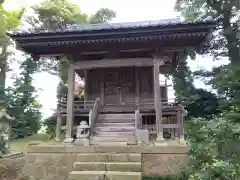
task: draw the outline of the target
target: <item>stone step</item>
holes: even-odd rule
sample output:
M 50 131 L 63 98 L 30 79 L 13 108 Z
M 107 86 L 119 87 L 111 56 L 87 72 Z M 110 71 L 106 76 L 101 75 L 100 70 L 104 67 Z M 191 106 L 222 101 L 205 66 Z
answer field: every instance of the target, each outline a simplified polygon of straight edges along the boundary
M 133 131 L 127 131 L 123 132 L 119 131 L 97 131 L 93 134 L 95 134 L 95 136 L 104 137 L 126 137 L 133 136 L 133 137 L 135 136 L 135 132 Z
M 110 137 L 102 136 L 104 137 L 98 136 L 93 136 L 89 138 L 91 139 L 90 140 L 93 142 L 124 142 L 128 143 L 126 142 L 131 142 L 136 141 L 136 138 L 134 137 Z
M 141 154 L 131 153 L 80 153 L 82 154 L 78 154 L 77 158 L 77 162 L 141 162 Z
M 109 158 L 109 154 L 107 153 L 82 153 L 78 155 L 77 160 L 77 161 L 84 162 L 104 162 L 108 161 Z
M 73 171 L 69 173 L 69 180 L 80 180 L 78 179 L 85 180 L 104 180 L 105 178 L 106 171 Z
M 114 171 L 131 172 L 141 172 L 141 162 L 75 162 L 73 168 L 74 171 L 105 171 L 103 170 L 110 171 Z
M 127 142 L 123 141 L 122 142 L 116 141 L 102 141 L 94 140 L 90 140 L 90 144 L 92 145 L 105 146 L 110 146 L 111 147 L 113 145 L 117 147 L 118 145 L 120 147 L 127 146 Z
M 99 114 L 98 117 L 100 119 L 135 119 L 135 114 L 130 113 L 132 114 L 124 114 L 120 113 L 118 114 Z
M 106 170 L 109 171 L 114 171 L 129 172 L 141 172 L 141 162 L 107 162 L 106 165 Z
M 108 162 L 141 162 L 141 154 L 131 153 L 110 153 L 109 156 Z
M 135 122 L 127 122 L 129 123 L 124 122 L 120 123 L 108 122 L 97 122 L 95 126 L 96 127 L 135 127 Z
M 142 173 L 140 172 L 128 172 L 110 171 L 77 171 L 73 171 L 69 173 L 69 180 L 80 180 L 78 179 L 85 180 L 141 180 L 142 176 Z
M 97 122 L 104 123 L 134 123 L 135 121 L 135 119 L 128 119 L 118 118 L 104 119 L 99 119 L 98 117 Z
M 105 126 L 101 127 L 95 127 L 94 132 L 122 132 L 135 131 L 135 127 L 133 126 L 118 126 L 120 127 L 116 126 Z
M 74 171 L 105 171 L 106 169 L 106 162 L 75 162 L 73 168 Z
M 142 178 L 142 173 L 140 172 L 127 172 L 111 171 L 107 171 L 105 175 L 105 180 L 141 180 Z

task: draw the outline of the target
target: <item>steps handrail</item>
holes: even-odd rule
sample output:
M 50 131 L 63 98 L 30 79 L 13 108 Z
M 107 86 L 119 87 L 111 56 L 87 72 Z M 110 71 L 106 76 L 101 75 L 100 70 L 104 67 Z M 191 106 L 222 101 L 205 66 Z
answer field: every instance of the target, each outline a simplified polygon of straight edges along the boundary
M 96 120 L 98 115 L 100 104 L 100 98 L 96 98 L 95 102 L 94 103 L 93 107 L 89 112 L 89 119 L 90 133 L 92 133 L 94 126 L 95 128 Z

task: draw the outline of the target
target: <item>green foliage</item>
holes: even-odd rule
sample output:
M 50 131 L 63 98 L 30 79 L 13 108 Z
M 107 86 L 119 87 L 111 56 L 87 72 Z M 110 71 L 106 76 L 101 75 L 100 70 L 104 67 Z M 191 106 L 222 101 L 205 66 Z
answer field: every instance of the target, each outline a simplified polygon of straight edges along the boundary
M 178 65 L 173 74 L 173 85 L 175 92 L 176 100 L 185 105 L 185 109 L 187 110 L 188 114 L 187 113 L 188 118 L 195 117 L 195 118 L 200 117 L 207 117 L 215 115 L 219 113 L 218 107 L 219 109 L 219 101 L 215 94 L 212 93 L 206 90 L 202 89 L 195 88 L 193 81 L 194 77 L 193 74 L 187 64 L 186 58 L 185 57 Z M 190 52 L 192 51 L 187 51 Z
M 44 120 L 43 125 L 46 126 L 46 133 L 50 135 L 50 139 L 53 139 L 55 136 L 56 129 L 57 117 L 55 113 L 53 115 L 45 119 Z
M 8 11 L 4 9 L 3 4 L 4 1 L 3 0 L 0 4 L 0 49 L 1 49 L 0 52 L 0 110 L 4 106 L 6 98 L 5 97 L 5 81 L 7 69 L 8 61 L 7 62 L 8 56 L 9 54 L 7 49 L 11 42 L 7 36 L 6 37 L 6 32 L 10 30 L 16 29 L 19 26 L 21 17 L 24 11 L 25 10 L 17 11 Z
M 190 180 L 203 180 L 207 179 L 226 180 L 238 179 L 240 176 L 240 163 L 239 165 L 240 157 L 240 148 L 239 144 L 240 140 L 240 128 L 235 124 L 224 118 L 217 118 L 212 120 L 202 119 L 197 119 L 188 122 L 187 131 L 187 136 L 189 143 L 189 147 L 192 160 L 183 173 L 183 179 Z
M 189 94 L 192 98 L 194 98 L 193 102 L 190 103 L 186 105 L 185 109 L 186 109 L 188 113 L 187 116 L 190 117 L 196 117 L 194 118 L 201 117 L 205 118 L 207 117 L 211 117 L 219 114 L 220 113 L 219 106 L 219 101 L 215 94 L 212 93 L 207 91 L 208 90 L 194 88 L 194 89 L 191 90 Z
M 178 178 L 174 176 L 163 176 L 165 177 L 157 176 L 145 176 L 144 175 L 143 180 L 178 180 Z
M 19 77 L 15 81 L 14 86 L 7 89 L 6 95 L 8 100 L 7 102 L 7 106 L 9 114 L 16 119 L 12 124 L 12 139 L 21 138 L 34 134 L 38 131 L 40 127 L 40 123 L 41 115 L 40 110 L 41 106 L 37 100 L 35 94 L 36 90 L 32 83 L 32 76 L 37 69 L 38 65 L 37 62 L 33 61 L 31 58 L 27 58 L 21 65 L 20 67 L 22 70 Z

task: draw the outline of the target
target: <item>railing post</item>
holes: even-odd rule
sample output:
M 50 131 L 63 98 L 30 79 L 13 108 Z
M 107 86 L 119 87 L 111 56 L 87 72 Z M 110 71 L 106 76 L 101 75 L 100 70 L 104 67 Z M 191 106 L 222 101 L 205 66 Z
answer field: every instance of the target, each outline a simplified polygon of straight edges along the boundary
M 72 133 L 74 117 L 74 99 L 75 81 L 75 70 L 73 64 L 70 63 L 68 69 L 68 89 L 67 106 L 67 115 L 66 128 L 67 126 L 66 133 L 66 139 L 63 141 L 66 143 L 72 143 L 73 141 Z
M 162 104 L 160 88 L 159 78 L 160 72 L 160 66 L 162 62 L 160 58 L 161 57 L 154 57 L 153 61 L 154 61 L 153 69 L 154 79 L 154 94 L 155 106 L 156 122 L 157 140 L 158 141 L 162 141 L 164 140 L 163 135 L 162 116 Z
M 61 116 L 59 107 L 58 107 L 56 112 L 57 114 L 57 119 L 56 130 L 55 141 L 60 142 L 61 140 L 61 132 L 62 118 L 61 120 L 62 117 Z
M 179 112 L 178 118 L 179 130 L 179 134 L 180 142 L 183 141 L 184 141 L 184 124 L 183 120 L 185 115 L 185 110 L 183 106 L 183 105 L 180 104 L 178 105 L 180 109 L 178 112 Z
M 139 97 L 136 97 L 136 109 L 139 110 L 139 105 L 140 107 L 139 101 Z

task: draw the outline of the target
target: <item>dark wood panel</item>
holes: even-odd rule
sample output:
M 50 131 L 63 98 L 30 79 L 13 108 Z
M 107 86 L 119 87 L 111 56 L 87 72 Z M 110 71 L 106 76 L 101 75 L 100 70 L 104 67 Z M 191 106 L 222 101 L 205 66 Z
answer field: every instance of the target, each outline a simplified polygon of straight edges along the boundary
M 139 74 L 139 86 L 140 98 L 152 98 L 153 96 L 153 68 L 151 67 L 143 67 L 139 68 L 140 73 Z

